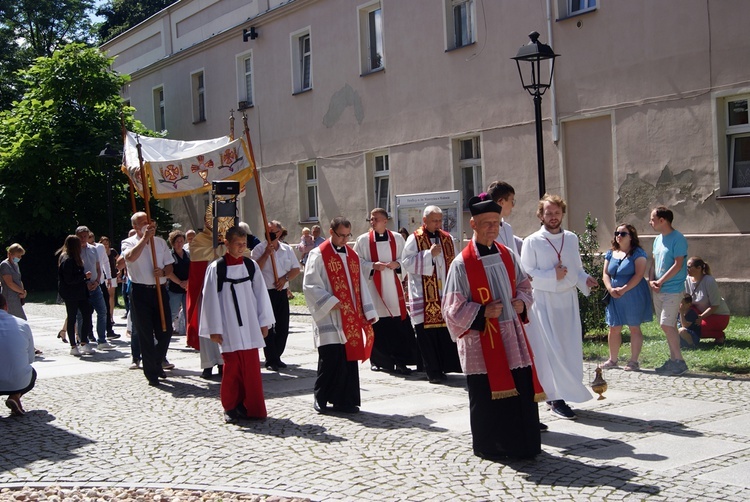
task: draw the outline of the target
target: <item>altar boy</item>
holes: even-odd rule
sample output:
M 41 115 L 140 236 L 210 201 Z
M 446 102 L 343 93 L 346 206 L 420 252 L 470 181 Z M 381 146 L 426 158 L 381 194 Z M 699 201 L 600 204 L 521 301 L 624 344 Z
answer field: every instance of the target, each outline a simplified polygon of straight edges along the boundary
M 261 379 L 258 349 L 265 346 L 264 339 L 275 320 L 263 277 L 254 261 L 243 256 L 247 243 L 247 233 L 239 227 L 232 227 L 227 231 L 225 242 L 227 251 L 225 255 L 209 265 L 205 275 L 200 320 L 199 335 L 219 344 L 224 364 L 220 395 L 226 423 L 234 423 L 239 419 L 253 418 L 262 419 L 267 416 Z

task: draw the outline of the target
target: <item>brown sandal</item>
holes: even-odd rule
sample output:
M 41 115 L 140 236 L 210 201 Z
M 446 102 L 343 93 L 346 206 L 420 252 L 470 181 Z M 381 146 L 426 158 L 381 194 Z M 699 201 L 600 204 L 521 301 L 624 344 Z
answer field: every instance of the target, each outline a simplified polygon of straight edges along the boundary
M 65 335 L 66 335 L 66 330 L 60 330 L 57 336 L 57 338 L 62 340 L 62 342 L 67 344 L 68 342 Z

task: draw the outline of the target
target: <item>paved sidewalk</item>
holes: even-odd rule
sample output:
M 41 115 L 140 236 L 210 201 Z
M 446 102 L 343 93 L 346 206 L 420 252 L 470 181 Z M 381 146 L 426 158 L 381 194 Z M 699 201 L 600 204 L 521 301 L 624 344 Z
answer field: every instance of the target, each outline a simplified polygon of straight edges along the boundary
M 447 385 L 429 385 L 423 374 L 404 377 L 371 372 L 366 364 L 361 367 L 362 412 L 354 416 L 319 415 L 311 408 L 316 359 L 307 315 L 295 315 L 285 360 L 290 367 L 280 373 L 263 372 L 269 419 L 240 426 L 224 425 L 218 395 L 219 383 L 200 379 L 199 356 L 178 337 L 172 339 L 169 360 L 178 366 L 160 388 L 149 387 L 141 372 L 128 370 L 129 348 L 125 337 L 115 342 L 117 349 L 79 358 L 68 355 L 69 347 L 55 338 L 65 314 L 61 306 L 27 305 L 37 345 L 45 354 L 34 364 L 40 376 L 35 389 L 24 398 L 26 417 L 0 417 L 0 487 L 30 484 L 57 484 L 195 487 L 306 497 L 316 500 L 671 500 L 750 500 L 750 381 L 696 376 L 662 377 L 650 372 L 607 371 L 607 400 L 593 400 L 576 407 L 580 419 L 571 423 L 541 412 L 551 431 L 542 435 L 544 452 L 534 461 L 513 462 L 507 465 L 480 460 L 472 455 L 467 396 L 462 375 L 450 375 Z M 586 366 L 586 380 L 593 380 L 593 368 Z

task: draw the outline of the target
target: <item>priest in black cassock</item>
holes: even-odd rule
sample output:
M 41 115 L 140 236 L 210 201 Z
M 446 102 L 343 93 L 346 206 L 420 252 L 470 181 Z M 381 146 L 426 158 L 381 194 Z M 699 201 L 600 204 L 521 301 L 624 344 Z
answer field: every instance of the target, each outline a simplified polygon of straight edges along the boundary
M 510 458 L 531 458 L 541 452 L 540 426 L 537 402 L 544 401 L 544 393 L 537 379 L 533 364 L 533 356 L 524 331 L 523 320 L 533 301 L 530 281 L 520 266 L 515 254 L 495 241 L 499 232 L 502 208 L 484 193 L 469 200 L 473 239 L 452 263 L 447 276 L 442 309 L 451 337 L 456 341 L 463 371 L 467 376 L 470 405 L 470 417 L 474 455 L 490 460 L 502 460 Z

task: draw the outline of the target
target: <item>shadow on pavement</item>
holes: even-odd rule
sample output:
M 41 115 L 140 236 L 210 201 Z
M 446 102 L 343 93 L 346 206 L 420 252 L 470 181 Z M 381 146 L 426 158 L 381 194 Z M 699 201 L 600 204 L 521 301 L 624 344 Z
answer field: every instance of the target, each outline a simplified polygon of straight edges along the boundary
M 640 493 L 654 495 L 660 493 L 661 488 L 657 486 L 630 482 L 630 480 L 638 476 L 636 472 L 629 469 L 610 465 L 602 466 L 584 463 L 574 459 L 556 457 L 543 452 L 533 460 L 511 460 L 503 463 L 521 473 L 526 474 L 526 480 L 537 485 L 565 487 L 593 487 L 610 486 L 615 489 L 633 493 Z
M 78 456 L 74 451 L 94 442 L 93 440 L 74 434 L 50 424 L 56 418 L 45 410 L 28 410 L 24 416 L 18 417 L 3 416 L 0 420 L 0 437 L 2 437 L 2 448 L 0 448 L 0 472 L 10 471 L 41 460 L 56 462 L 67 460 Z
M 683 423 L 674 421 L 660 420 L 645 420 L 613 414 L 600 412 L 589 410 L 576 410 L 576 413 L 587 422 L 590 420 L 599 422 L 604 429 L 613 432 L 632 432 L 633 427 L 637 429 L 641 432 L 657 432 L 690 438 L 705 436 L 702 432 L 687 428 Z
M 298 424 L 287 418 L 277 418 L 269 417 L 264 420 L 245 421 L 236 424 L 244 432 L 258 434 L 262 434 L 278 438 L 298 437 L 324 443 L 332 443 L 348 441 L 344 438 L 327 433 L 325 427 L 315 424 Z
M 348 419 L 365 427 L 379 429 L 405 429 L 412 428 L 419 429 L 430 432 L 447 432 L 449 429 L 431 426 L 436 422 L 423 415 L 403 416 L 405 415 L 388 415 L 380 414 L 364 411 L 354 414 L 346 414 L 331 412 L 330 415 Z

